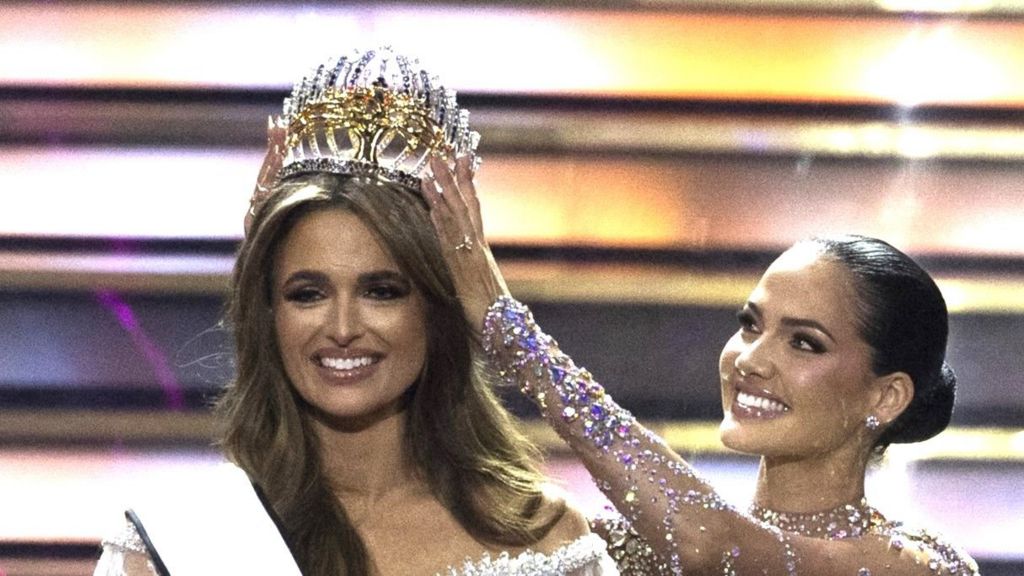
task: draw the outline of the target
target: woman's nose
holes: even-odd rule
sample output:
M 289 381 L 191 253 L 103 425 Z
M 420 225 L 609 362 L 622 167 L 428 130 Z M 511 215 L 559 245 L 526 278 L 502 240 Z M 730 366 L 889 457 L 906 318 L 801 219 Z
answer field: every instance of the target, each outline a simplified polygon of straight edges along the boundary
M 755 376 L 764 379 L 772 378 L 774 371 L 774 365 L 771 358 L 770 343 L 762 337 L 750 342 L 744 343 L 743 347 L 736 357 L 734 365 L 737 371 L 744 377 Z
M 357 303 L 348 299 L 338 299 L 331 313 L 327 330 L 328 335 L 338 346 L 346 346 L 350 344 L 362 334 L 362 326 L 361 315 Z

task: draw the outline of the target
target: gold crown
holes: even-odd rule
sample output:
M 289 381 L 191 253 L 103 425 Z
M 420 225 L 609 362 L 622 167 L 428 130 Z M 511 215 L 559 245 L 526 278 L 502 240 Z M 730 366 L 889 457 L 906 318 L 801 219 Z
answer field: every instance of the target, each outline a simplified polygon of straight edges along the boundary
M 449 158 L 470 154 L 474 156 L 480 135 L 468 128 L 468 111 L 458 107 L 455 92 L 442 87 L 436 78 L 419 68 L 417 61 L 393 53 L 389 47 L 330 59 L 294 85 L 292 93 L 284 102 L 282 121 L 287 127 L 286 154 L 279 178 L 307 172 L 325 172 L 356 175 L 371 175 L 417 188 L 431 154 L 438 153 Z

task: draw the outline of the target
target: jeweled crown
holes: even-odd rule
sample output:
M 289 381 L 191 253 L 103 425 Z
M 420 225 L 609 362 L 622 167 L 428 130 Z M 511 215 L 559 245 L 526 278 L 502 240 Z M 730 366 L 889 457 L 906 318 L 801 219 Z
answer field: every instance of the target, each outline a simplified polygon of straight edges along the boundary
M 291 95 L 284 101 L 282 121 L 287 126 L 286 155 L 278 176 L 282 178 L 304 172 L 325 172 L 356 175 L 371 175 L 416 188 L 432 153 L 440 153 L 448 158 L 475 153 L 480 134 L 469 130 L 468 112 L 457 105 L 455 92 L 442 87 L 437 79 L 420 68 L 417 60 L 395 54 L 387 47 L 328 60 L 295 84 Z

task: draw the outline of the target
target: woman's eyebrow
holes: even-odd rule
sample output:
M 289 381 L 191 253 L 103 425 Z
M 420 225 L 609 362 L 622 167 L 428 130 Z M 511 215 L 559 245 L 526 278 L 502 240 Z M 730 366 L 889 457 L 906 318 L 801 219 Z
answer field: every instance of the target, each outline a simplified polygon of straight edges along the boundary
M 400 272 L 393 270 L 384 269 L 363 273 L 358 276 L 359 283 L 370 283 L 386 281 L 398 282 L 408 284 L 409 282 L 408 278 Z
M 817 321 L 812 319 L 792 317 L 783 317 L 779 322 L 785 326 L 792 327 L 805 327 L 812 328 L 826 335 L 831 340 L 835 343 L 836 339 L 832 334 L 824 325 Z M 757 304 L 748 301 L 745 305 L 757 318 L 763 317 L 762 311 Z
M 303 269 L 294 272 L 286 278 L 282 285 L 286 285 L 291 283 L 303 281 L 316 282 L 320 282 L 324 281 L 326 277 L 323 273 L 312 270 Z
M 780 321 L 783 325 L 791 327 L 809 327 L 821 332 L 834 342 L 836 341 L 835 337 L 819 322 L 815 320 L 803 318 L 785 317 Z

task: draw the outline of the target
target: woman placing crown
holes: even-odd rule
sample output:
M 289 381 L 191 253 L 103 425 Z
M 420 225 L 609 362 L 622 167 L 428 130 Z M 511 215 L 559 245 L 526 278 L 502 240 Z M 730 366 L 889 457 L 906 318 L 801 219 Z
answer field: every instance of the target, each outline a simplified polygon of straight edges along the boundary
M 236 338 L 237 376 L 218 403 L 224 431 L 220 442 L 230 464 L 199 486 L 182 489 L 183 498 L 146 500 L 129 510 L 125 533 L 106 542 L 96 575 L 174 574 L 363 575 L 617 575 L 602 538 L 589 532 L 586 520 L 559 498 L 545 494 L 533 463 L 535 452 L 494 397 L 487 375 L 474 363 L 475 334 L 464 316 L 444 253 L 475 250 L 466 238 L 450 245 L 438 240 L 418 185 L 430 158 L 472 157 L 477 140 L 455 98 L 409 60 L 382 50 L 331 60 L 297 83 L 280 121 L 270 124 L 271 145 L 251 207 L 233 275 L 228 315 Z
M 950 421 L 956 377 L 944 362 L 948 325 L 945 302 L 932 279 L 911 259 L 883 241 L 864 237 L 818 238 L 796 244 L 770 265 L 739 314 L 739 328 L 721 352 L 722 441 L 732 449 L 762 456 L 753 508 L 741 512 L 727 503 L 682 458 L 611 399 L 587 371 L 575 365 L 537 325 L 526 307 L 510 297 L 484 240 L 471 163 L 463 157 L 453 173 L 442 161 L 433 163 L 433 178 L 422 185 L 443 244 L 467 243 L 474 249 L 446 252 L 468 320 L 481 332 L 491 367 L 540 406 L 541 414 L 582 460 L 622 516 L 600 524 L 623 574 L 921 576 L 934 574 L 976 576 L 978 567 L 968 555 L 927 532 L 912 530 L 886 518 L 864 500 L 865 471 L 870 459 L 893 442 L 918 442 L 941 432 Z

